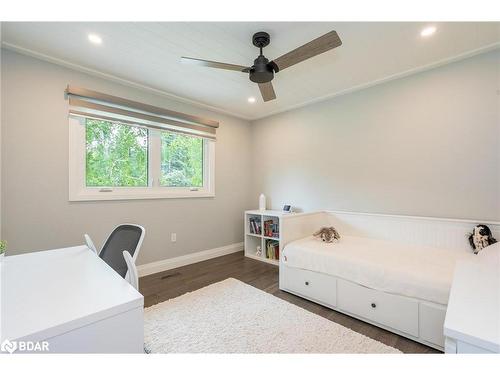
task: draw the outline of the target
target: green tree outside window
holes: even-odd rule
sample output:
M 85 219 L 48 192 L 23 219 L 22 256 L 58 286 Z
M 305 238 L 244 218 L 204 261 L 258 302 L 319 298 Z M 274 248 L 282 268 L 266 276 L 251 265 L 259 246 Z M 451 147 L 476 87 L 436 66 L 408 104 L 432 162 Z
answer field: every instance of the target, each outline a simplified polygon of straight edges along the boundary
M 184 135 L 166 132 L 162 132 L 161 137 L 161 185 L 172 187 L 203 187 L 203 139 Z
M 100 120 L 86 119 L 86 185 L 90 187 L 141 187 L 148 186 L 148 129 Z

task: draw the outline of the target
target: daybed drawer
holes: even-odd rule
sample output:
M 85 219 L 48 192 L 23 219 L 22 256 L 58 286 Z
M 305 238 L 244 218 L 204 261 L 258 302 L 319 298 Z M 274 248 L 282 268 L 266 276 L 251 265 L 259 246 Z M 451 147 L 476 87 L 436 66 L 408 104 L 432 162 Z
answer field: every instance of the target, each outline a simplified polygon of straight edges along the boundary
M 284 288 L 308 298 L 329 306 L 336 307 L 336 278 L 323 274 L 306 270 L 286 267 L 283 271 L 284 273 L 283 278 Z
M 352 313 L 370 320 L 418 337 L 418 302 L 401 296 L 392 295 L 368 288 L 340 279 L 337 282 L 337 297 L 338 307 L 347 312 Z

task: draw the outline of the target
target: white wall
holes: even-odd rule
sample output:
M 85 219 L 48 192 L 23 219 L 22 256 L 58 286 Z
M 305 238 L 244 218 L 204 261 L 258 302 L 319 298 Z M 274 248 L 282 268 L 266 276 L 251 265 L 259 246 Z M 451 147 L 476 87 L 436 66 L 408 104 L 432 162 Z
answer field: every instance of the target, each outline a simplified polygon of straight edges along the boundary
M 143 225 L 148 232 L 137 263 L 141 264 L 241 242 L 243 238 L 243 210 L 248 209 L 250 177 L 250 126 L 248 122 L 199 108 L 91 76 L 9 51 L 2 50 L 2 163 L 2 235 L 9 243 L 9 254 L 82 244 L 84 232 L 90 233 L 99 246 L 115 225 L 124 222 L 135 222 Z M 220 121 L 216 150 L 216 198 L 142 200 L 97 202 L 68 202 L 68 104 L 63 95 L 67 83 L 187 113 L 204 116 Z M 177 232 L 177 243 L 170 243 L 170 232 Z
M 253 167 L 253 197 L 264 191 L 275 209 L 288 202 L 304 210 L 319 209 L 341 209 L 357 211 L 490 220 L 500 220 L 500 122 L 499 118 L 500 102 L 499 50 L 421 73 L 253 122 L 253 149 L 254 161 L 261 158 Z

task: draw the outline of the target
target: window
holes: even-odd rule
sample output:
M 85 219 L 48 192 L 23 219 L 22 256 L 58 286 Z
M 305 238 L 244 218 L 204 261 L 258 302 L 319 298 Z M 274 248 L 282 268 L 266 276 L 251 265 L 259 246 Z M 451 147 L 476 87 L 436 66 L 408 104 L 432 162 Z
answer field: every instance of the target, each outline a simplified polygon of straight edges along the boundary
M 203 187 L 203 139 L 167 132 L 161 132 L 161 176 L 160 180 L 161 186 L 178 187 Z
M 193 135 L 146 127 L 139 124 L 123 123 L 117 121 L 70 115 L 70 200 L 98 200 L 121 199 L 164 198 L 206 197 L 214 196 L 215 141 Z
M 107 121 L 92 119 L 86 119 L 86 187 L 126 187 L 148 186 L 148 130 L 144 128 L 124 125 Z

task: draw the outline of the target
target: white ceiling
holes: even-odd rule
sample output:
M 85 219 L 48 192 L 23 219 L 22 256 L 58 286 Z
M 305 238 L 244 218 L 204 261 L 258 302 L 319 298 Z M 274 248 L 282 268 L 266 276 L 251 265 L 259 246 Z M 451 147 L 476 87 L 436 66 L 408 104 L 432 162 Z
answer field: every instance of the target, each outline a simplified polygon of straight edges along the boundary
M 52 22 L 38 23 L 2 23 L 2 42 L 5 47 L 23 49 L 108 74 L 220 109 L 244 118 L 256 119 L 393 77 L 406 74 L 436 64 L 500 46 L 500 23 L 433 23 L 438 29 L 432 37 L 422 38 L 419 32 L 429 24 L 423 23 L 218 23 L 56 23 Z M 180 56 L 187 56 L 250 66 L 259 52 L 250 41 L 255 31 L 267 31 L 271 36 L 271 43 L 263 52 L 270 59 L 275 58 L 333 29 L 337 31 L 343 42 L 341 47 L 312 58 L 278 73 L 273 81 L 278 100 L 263 103 L 257 85 L 251 82 L 244 73 L 199 67 L 180 63 Z M 103 43 L 97 46 L 88 42 L 87 33 L 96 33 L 102 37 Z M 246 101 L 251 95 L 258 99 L 252 105 Z

